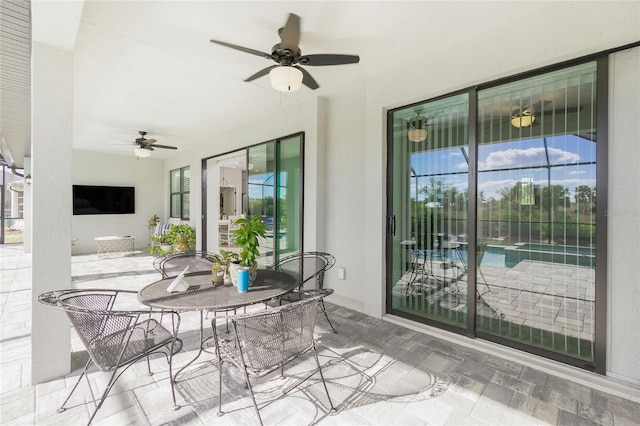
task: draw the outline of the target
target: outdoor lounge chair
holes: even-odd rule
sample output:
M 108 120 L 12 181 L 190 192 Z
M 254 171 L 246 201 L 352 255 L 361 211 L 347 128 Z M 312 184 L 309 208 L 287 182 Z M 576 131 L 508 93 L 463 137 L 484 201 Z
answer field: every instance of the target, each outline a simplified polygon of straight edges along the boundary
M 148 373 L 151 375 L 149 356 L 159 352 L 166 356 L 169 367 L 169 377 L 172 378 L 172 356 L 182 348 L 182 341 L 176 337 L 180 319 L 179 313 L 149 309 L 133 310 L 117 310 L 114 305 L 121 305 L 120 300 L 127 299 L 126 294 L 133 295 L 131 300 L 135 300 L 136 291 L 100 290 L 86 290 L 68 289 L 39 294 L 38 300 L 45 305 L 65 311 L 89 355 L 89 359 L 73 388 L 57 412 L 66 411 L 65 405 L 78 386 L 83 376 L 86 378 L 95 406 L 87 424 L 92 422 L 97 412 L 101 407 L 115 383 L 126 369 L 142 358 L 147 358 Z M 111 373 L 102 395 L 97 403 L 87 373 L 92 363 L 102 371 Z M 171 331 L 160 324 L 162 318 L 171 323 Z M 175 407 L 175 394 L 172 381 L 170 378 L 172 395 Z
M 282 296 L 280 300 L 294 301 L 301 300 L 302 298 L 322 292 L 325 296 L 333 293 L 333 289 L 324 289 L 323 285 L 324 273 L 328 270 L 333 267 L 336 261 L 334 256 L 328 253 L 322 252 L 306 252 L 290 255 L 285 257 L 275 264 L 271 265 L 270 269 L 286 272 L 298 278 L 299 284 L 297 288 L 292 292 Z M 327 314 L 323 299 L 321 297 L 319 301 L 321 309 L 333 332 L 337 333 Z
M 336 412 L 329 394 L 318 358 L 313 335 L 318 305 L 324 294 L 320 293 L 312 297 L 271 309 L 230 317 L 232 324 L 232 334 L 221 336 L 217 330 L 215 318 L 212 322 L 213 334 L 218 361 L 219 383 L 218 395 L 219 399 L 218 417 L 223 415 L 222 400 L 223 366 L 226 361 L 234 364 L 243 374 L 250 392 L 259 422 L 263 424 L 259 409 L 249 377 L 263 377 L 280 368 L 280 374 L 284 375 L 284 366 L 307 352 L 312 350 L 317 367 L 304 379 L 298 382 L 299 385 L 318 372 L 328 398 L 331 414 Z

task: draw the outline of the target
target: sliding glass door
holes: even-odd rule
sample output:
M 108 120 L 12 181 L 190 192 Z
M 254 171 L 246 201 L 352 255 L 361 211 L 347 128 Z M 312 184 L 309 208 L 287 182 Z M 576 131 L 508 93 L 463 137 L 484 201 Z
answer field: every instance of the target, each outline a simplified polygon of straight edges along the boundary
M 596 323 L 606 317 L 596 317 L 596 153 L 596 128 L 597 62 L 590 62 L 502 84 L 498 84 L 394 110 L 389 113 L 388 172 L 387 309 L 391 313 L 469 335 L 481 337 L 589 369 L 596 365 Z
M 302 246 L 302 157 L 303 137 L 301 133 L 293 136 L 268 142 L 248 148 L 247 153 L 248 175 L 247 179 L 248 211 L 249 216 L 260 215 L 266 226 L 267 238 L 260 243 L 261 263 L 268 265 L 275 263 L 284 255 L 300 251 Z
M 467 232 L 468 162 L 468 97 L 466 93 L 404 109 L 393 114 L 392 168 L 393 174 L 392 214 L 390 218 L 391 235 L 391 309 L 411 318 L 417 317 L 451 327 L 466 327 L 466 304 L 467 284 L 465 280 Z
M 476 312 L 478 334 L 509 340 L 518 347 L 533 346 L 562 355 L 593 362 L 595 341 L 596 139 L 596 63 L 590 63 L 503 85 L 478 92 L 478 185 L 480 197 L 477 220 L 478 241 L 492 255 L 501 257 L 500 264 L 483 266 L 480 285 L 485 289 Z

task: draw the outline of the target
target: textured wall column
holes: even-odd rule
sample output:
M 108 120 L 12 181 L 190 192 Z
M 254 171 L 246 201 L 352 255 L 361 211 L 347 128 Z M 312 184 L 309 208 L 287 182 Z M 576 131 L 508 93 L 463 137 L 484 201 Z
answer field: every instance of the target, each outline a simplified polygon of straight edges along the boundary
M 71 220 L 72 216 L 71 183 L 73 89 L 72 84 L 72 53 L 39 43 L 34 43 L 32 53 L 32 242 L 32 296 L 31 381 L 33 385 L 68 373 L 70 369 L 70 323 L 64 313 L 45 306 L 37 302 L 37 296 L 45 291 L 71 287 Z
M 640 124 L 638 120 L 640 113 L 640 83 L 638 77 L 640 70 L 640 47 L 616 53 L 610 56 L 609 131 L 609 193 L 607 217 L 608 225 L 608 317 L 608 332 L 607 375 L 633 383 L 640 387 L 640 311 L 638 307 L 640 300 L 640 287 L 638 283 L 638 254 L 640 250 L 640 174 L 637 167 L 640 160 Z

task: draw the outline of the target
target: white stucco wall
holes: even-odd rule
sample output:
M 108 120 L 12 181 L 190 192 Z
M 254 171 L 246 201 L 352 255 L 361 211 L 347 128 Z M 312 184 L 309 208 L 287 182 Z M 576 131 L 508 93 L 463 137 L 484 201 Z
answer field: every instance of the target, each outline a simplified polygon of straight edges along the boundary
M 31 171 L 33 178 L 31 187 L 32 249 L 31 295 L 32 299 L 31 368 L 31 383 L 35 384 L 66 374 L 70 368 L 70 328 L 68 320 L 64 313 L 42 305 L 37 300 L 39 294 L 58 289 L 71 287 L 71 171 L 72 118 L 73 104 L 72 53 L 38 43 L 33 43 L 32 60 L 32 136 Z
M 630 381 L 640 386 L 640 310 L 637 306 L 640 302 L 640 275 L 638 268 L 640 248 L 640 125 L 640 48 L 636 48 L 610 55 L 609 130 L 609 185 L 607 221 L 608 225 L 608 356 L 607 368 L 608 375 Z
M 72 183 L 84 185 L 129 186 L 135 187 L 135 214 L 112 215 L 72 215 L 72 238 L 77 239 L 73 248 L 73 254 L 96 253 L 97 245 L 93 238 L 101 236 L 120 236 L 127 235 L 134 236 L 137 250 L 145 250 L 149 242 L 148 220 L 155 214 L 163 220 L 169 219 L 164 212 L 169 204 L 165 197 L 168 193 L 168 171 L 165 177 L 164 161 L 152 158 L 136 159 L 132 151 L 126 156 L 115 155 L 77 150 L 73 150 L 72 160 Z

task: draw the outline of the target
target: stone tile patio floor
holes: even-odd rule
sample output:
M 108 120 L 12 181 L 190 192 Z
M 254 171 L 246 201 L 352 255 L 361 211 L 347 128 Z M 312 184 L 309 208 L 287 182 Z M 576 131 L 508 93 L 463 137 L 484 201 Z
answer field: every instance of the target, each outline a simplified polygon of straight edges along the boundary
M 381 425 L 433 424 L 438 425 L 518 425 L 541 424 L 574 425 L 633 425 L 640 421 L 640 402 L 634 387 L 628 398 L 614 395 L 555 376 L 534 368 L 327 303 L 329 314 L 339 334 L 332 334 L 322 316 L 318 316 L 317 335 L 320 360 L 337 414 L 331 415 L 317 374 L 284 398 L 281 390 L 294 383 L 313 361 L 307 357 L 286 371 L 285 378 L 270 375 L 255 386 L 264 424 Z M 93 404 L 83 382 L 64 413 L 55 413 L 75 380 L 86 356 L 77 338 L 72 337 L 75 369 L 67 376 L 34 386 L 30 386 L 30 256 L 22 254 L 22 246 L 0 246 L 0 297 L 1 311 L 0 358 L 0 425 L 86 424 Z M 94 420 L 95 425 L 146 424 L 153 425 L 258 424 L 243 380 L 231 369 L 227 369 L 223 398 L 226 416 L 217 417 L 217 368 L 212 355 L 206 355 L 181 378 L 176 389 L 181 410 L 172 411 L 167 363 L 160 357 L 152 361 L 153 376 L 147 376 L 144 363 L 137 364 L 122 376 Z M 152 257 L 140 254 L 118 259 L 99 259 L 94 255 L 74 256 L 72 260 L 72 281 L 76 286 L 138 289 L 160 277 L 151 267 Z M 197 346 L 199 319 L 196 313 L 182 313 L 181 333 L 186 348 L 173 360 L 178 368 L 194 355 Z M 96 371 L 89 375 L 94 386 L 104 386 L 105 374 Z

